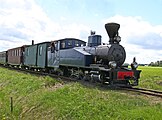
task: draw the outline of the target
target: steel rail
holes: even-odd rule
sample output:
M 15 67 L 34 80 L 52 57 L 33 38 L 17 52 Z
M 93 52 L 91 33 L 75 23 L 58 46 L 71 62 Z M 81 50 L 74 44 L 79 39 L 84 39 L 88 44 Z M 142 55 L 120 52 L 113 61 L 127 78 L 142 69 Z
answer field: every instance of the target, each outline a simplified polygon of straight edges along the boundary
M 140 88 L 126 87 L 122 87 L 122 89 L 130 91 L 137 92 L 148 95 L 152 96 L 161 97 L 162 99 L 162 91 L 152 90 L 153 89 Z
M 41 71 L 37 71 L 26 69 L 21 69 L 16 67 L 12 67 L 0 65 L 0 67 L 5 68 L 10 70 L 14 70 L 20 72 L 27 73 L 40 76 L 50 76 L 51 77 L 60 79 L 64 81 L 70 81 L 68 82 L 73 81 L 78 81 L 74 78 L 63 76 L 58 75 L 45 72 Z

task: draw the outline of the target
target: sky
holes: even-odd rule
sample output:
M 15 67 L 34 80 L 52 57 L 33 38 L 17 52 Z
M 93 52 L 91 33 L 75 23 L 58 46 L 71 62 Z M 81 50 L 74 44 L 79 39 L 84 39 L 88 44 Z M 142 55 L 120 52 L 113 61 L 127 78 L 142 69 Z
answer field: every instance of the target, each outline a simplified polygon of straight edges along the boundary
M 159 60 L 162 60 L 162 15 L 160 11 L 162 11 L 162 0 L 0 0 L 0 51 L 5 51 L 8 49 L 25 45 L 31 44 L 32 39 L 37 43 L 59 39 L 71 37 L 81 39 L 87 42 L 87 39 L 90 34 L 90 30 L 96 31 L 96 34 L 102 35 L 102 42 L 108 44 L 109 38 L 104 27 L 105 24 L 111 22 L 115 22 L 120 24 L 119 34 L 122 39 L 120 44 L 125 48 L 127 54 L 125 63 L 126 62 L 130 64 L 135 56 L 138 63 L 145 63 L 145 64 Z

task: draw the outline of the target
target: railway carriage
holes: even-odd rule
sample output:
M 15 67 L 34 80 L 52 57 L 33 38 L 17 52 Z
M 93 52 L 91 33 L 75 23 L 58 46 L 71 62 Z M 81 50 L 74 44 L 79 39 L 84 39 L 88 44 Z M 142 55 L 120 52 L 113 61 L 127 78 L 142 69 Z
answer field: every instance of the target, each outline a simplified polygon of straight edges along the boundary
M 25 48 L 24 57 L 24 66 L 27 66 L 34 67 L 38 64 L 36 64 L 37 62 L 37 58 L 36 60 L 37 56 L 36 58 L 37 54 L 37 45 L 31 45 Z
M 25 45 L 20 47 L 10 49 L 6 52 L 8 52 L 7 56 L 8 58 L 8 63 L 10 66 L 14 66 L 18 67 L 24 64 L 24 58 L 23 54 L 26 46 Z
M 7 64 L 8 61 L 7 56 L 7 51 L 2 51 L 4 52 L 0 52 L 0 64 L 5 65 L 3 64 Z
M 49 42 L 41 42 L 43 43 L 34 44 L 29 46 L 25 48 L 25 52 L 24 57 L 25 58 L 24 63 L 25 66 L 31 69 L 46 69 L 47 67 L 47 50 L 51 43 Z

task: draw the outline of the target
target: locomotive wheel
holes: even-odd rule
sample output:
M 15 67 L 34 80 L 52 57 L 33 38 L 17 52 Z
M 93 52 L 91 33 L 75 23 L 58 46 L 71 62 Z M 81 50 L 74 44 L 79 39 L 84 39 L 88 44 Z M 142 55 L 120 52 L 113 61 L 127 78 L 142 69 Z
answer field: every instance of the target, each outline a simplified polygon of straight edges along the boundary
M 58 69 L 56 73 L 57 73 L 58 76 L 63 76 L 64 75 L 62 70 Z
M 68 77 L 69 75 L 69 71 L 67 67 L 59 67 L 61 68 L 57 70 L 57 74 L 61 76 L 65 76 Z
M 108 81 L 106 79 L 106 74 L 103 72 L 101 72 L 100 75 L 100 82 L 103 84 L 107 84 L 104 82 Z
M 70 77 L 74 78 L 78 80 L 82 80 L 84 75 L 82 70 L 78 69 L 78 70 L 72 68 L 70 71 Z
M 95 79 L 94 80 L 91 76 L 90 83 L 95 83 L 96 82 Z
M 83 76 L 83 80 L 86 81 L 90 81 L 91 79 L 90 75 L 86 74 Z

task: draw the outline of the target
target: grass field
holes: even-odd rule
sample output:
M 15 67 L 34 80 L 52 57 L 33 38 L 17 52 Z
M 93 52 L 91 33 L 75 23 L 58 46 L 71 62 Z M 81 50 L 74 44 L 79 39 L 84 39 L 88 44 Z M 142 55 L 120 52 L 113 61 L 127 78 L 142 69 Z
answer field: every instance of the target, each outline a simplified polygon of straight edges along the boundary
M 78 120 L 124 120 L 160 120 L 162 116 L 162 103 L 160 98 L 146 96 L 135 93 L 117 90 L 103 89 L 101 87 L 90 85 L 86 86 L 80 83 L 75 82 L 71 82 L 65 83 L 62 81 L 56 80 L 48 76 L 44 77 L 36 76 L 31 75 L 9 70 L 8 69 L 0 68 L 0 120 L 8 120 L 13 119 L 17 120 L 21 119 L 22 120 L 53 120 L 57 119 Z M 162 84 L 161 86 L 162 76 L 162 68 L 139 67 L 142 71 L 140 82 L 140 86 L 143 87 L 152 88 L 162 90 Z M 11 114 L 11 110 L 10 98 L 13 97 L 13 111 Z
M 140 67 L 138 68 L 142 70 L 141 74 L 140 83 L 140 84 L 139 86 L 152 89 L 162 90 L 162 67 L 149 67 L 145 66 L 147 67 Z

